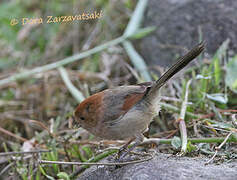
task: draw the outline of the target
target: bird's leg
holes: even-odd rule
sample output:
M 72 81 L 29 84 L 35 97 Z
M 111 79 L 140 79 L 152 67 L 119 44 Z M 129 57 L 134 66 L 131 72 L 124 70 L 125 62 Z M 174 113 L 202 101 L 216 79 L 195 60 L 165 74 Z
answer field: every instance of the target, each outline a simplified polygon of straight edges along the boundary
M 139 134 L 137 135 L 126 143 L 125 145 L 121 147 L 118 153 L 117 160 L 119 162 L 130 152 L 137 146 L 141 143 L 142 143 L 144 138 L 143 134 Z M 128 147 L 131 142 L 134 141 L 135 139 L 135 143 L 129 148 Z
M 120 159 L 120 157 L 123 153 L 124 151 L 127 152 L 128 151 L 128 147 L 131 143 L 131 142 L 135 140 L 137 138 L 133 137 L 135 138 L 132 138 L 125 144 L 120 148 L 117 154 L 117 159 Z

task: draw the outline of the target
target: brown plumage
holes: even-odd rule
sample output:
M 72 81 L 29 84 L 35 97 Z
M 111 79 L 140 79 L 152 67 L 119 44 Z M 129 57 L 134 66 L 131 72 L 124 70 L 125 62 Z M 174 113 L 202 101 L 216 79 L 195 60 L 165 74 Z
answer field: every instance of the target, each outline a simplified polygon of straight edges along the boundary
M 158 112 L 160 108 L 159 104 L 160 100 L 159 90 L 170 78 L 184 67 L 202 52 L 204 48 L 204 43 L 200 43 L 185 55 L 178 60 L 170 69 L 155 82 L 151 83 L 152 82 L 143 83 L 136 85 L 125 86 L 121 86 L 114 88 L 105 90 L 101 92 L 95 94 L 86 99 L 81 103 L 78 106 L 75 111 L 75 121 L 84 128 L 96 136 L 106 139 L 126 139 L 128 138 L 137 140 L 135 144 L 140 143 L 143 139 L 143 133 L 147 130 L 150 123 L 154 117 Z

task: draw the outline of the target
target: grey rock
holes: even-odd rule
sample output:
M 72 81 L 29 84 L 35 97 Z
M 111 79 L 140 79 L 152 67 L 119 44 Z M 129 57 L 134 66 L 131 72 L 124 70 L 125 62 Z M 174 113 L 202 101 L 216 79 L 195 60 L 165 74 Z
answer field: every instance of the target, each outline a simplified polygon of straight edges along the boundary
M 210 180 L 212 179 L 219 180 L 235 180 L 237 177 L 237 162 L 223 163 L 219 165 L 213 164 L 205 165 L 205 162 L 209 159 L 204 159 L 200 157 L 193 158 L 187 157 L 179 157 L 171 155 L 165 154 L 157 154 L 154 159 L 144 163 L 127 165 L 120 168 L 115 168 L 103 166 L 104 167 L 92 167 L 87 170 L 82 174 L 80 175 L 78 179 L 83 180 L 172 180 L 170 179 L 183 180 L 189 179 L 198 180 L 206 179 Z
M 141 43 L 139 47 L 141 53 L 144 57 L 149 65 L 155 64 L 163 66 L 168 66 L 172 63 L 171 60 L 175 59 L 176 56 L 185 53 L 183 48 L 189 49 L 199 42 L 200 35 L 202 34 L 202 38 L 207 42 L 207 52 L 210 54 L 214 54 L 219 46 L 228 38 L 231 39 L 230 48 L 236 52 L 237 50 L 237 34 L 236 30 L 237 26 L 237 0 L 162 0 L 149 0 L 147 11 L 144 20 L 145 26 L 156 26 L 157 28 L 153 34 L 145 38 Z

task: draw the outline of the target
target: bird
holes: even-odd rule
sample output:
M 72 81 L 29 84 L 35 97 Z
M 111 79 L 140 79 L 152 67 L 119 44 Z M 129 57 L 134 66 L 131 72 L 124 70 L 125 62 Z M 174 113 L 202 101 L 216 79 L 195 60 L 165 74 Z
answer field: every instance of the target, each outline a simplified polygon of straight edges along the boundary
M 149 125 L 153 119 L 158 113 L 160 109 L 160 102 L 161 98 L 160 91 L 161 87 L 173 76 L 199 55 L 205 49 L 205 43 L 201 42 L 184 55 L 178 59 L 176 63 L 171 66 L 157 81 L 151 82 L 146 82 L 134 85 L 127 85 L 111 88 L 95 94 L 87 98 L 77 106 L 74 112 L 74 122 L 73 123 L 85 129 L 94 135 L 103 139 L 110 140 L 129 140 L 118 152 L 118 158 L 120 159 L 127 155 L 127 153 L 134 149 L 138 145 L 144 141 L 144 134 L 148 129 Z M 129 149 L 129 151 L 123 152 L 133 140 L 135 142 Z

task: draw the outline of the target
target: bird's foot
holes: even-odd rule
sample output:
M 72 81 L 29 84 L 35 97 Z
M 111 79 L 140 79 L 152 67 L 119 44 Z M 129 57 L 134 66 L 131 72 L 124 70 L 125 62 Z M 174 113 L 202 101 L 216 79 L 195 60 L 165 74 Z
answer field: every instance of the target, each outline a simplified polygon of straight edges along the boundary
M 116 161 L 117 162 L 121 162 L 126 155 L 130 152 L 127 147 L 121 147 L 118 152 L 116 156 L 115 162 Z

